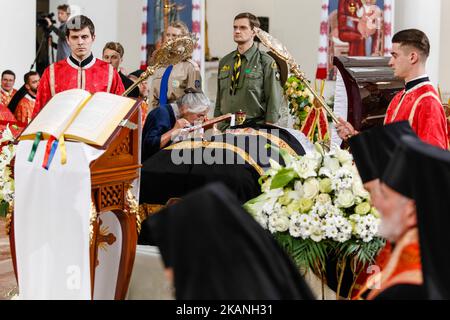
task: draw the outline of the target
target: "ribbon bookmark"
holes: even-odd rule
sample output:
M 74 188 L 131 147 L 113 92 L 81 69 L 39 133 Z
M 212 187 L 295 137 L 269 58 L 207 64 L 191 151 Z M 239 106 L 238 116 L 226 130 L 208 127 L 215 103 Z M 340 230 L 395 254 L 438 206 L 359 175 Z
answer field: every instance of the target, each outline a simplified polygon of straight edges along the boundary
M 36 154 L 36 152 L 43 135 L 42 132 L 37 132 L 36 135 L 32 149 L 29 155 L 28 160 L 29 162 L 33 162 L 34 158 Z
M 59 140 L 60 151 L 61 155 L 61 164 L 63 165 L 67 164 L 67 152 L 64 137 L 64 135 L 62 135 Z
M 51 163 L 54 155 L 56 151 L 58 144 L 58 142 L 55 137 L 51 136 L 47 143 L 46 148 L 44 159 L 42 166 L 44 169 L 48 170 Z

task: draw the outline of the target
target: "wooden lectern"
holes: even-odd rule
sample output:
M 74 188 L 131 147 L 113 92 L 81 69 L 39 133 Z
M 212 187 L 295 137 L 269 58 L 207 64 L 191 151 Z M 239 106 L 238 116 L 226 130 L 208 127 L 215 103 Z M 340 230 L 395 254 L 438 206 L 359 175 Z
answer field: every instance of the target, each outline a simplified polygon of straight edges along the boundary
M 94 298 L 95 272 L 98 262 L 98 247 L 103 241 L 110 244 L 116 240 L 100 236 L 100 225 L 99 218 L 102 213 L 113 212 L 117 217 L 121 225 L 122 237 L 121 255 L 115 293 L 115 300 L 123 300 L 126 296 L 130 280 L 135 257 L 138 233 L 140 229 L 141 218 L 139 217 L 138 202 L 131 193 L 131 185 L 133 181 L 139 178 L 140 163 L 139 154 L 139 132 L 137 126 L 139 119 L 140 102 L 137 102 L 119 126 L 111 136 L 105 146 L 105 153 L 90 164 L 91 174 L 91 184 L 92 202 L 91 206 L 90 245 L 91 293 L 91 297 Z M 14 227 L 13 212 L 10 210 L 10 245 L 15 274 L 17 280 L 17 269 L 14 236 Z M 132 128 L 134 123 L 137 128 Z

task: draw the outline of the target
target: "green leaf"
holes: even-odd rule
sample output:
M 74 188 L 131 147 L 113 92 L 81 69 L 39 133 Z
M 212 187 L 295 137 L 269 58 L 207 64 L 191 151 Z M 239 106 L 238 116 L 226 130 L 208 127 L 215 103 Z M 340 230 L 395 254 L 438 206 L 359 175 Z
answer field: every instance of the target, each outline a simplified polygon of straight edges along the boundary
M 0 203 L 0 217 L 6 217 L 7 215 L 8 210 L 9 206 L 9 203 L 3 200 Z
M 293 180 L 298 177 L 297 173 L 292 169 L 290 169 L 282 168 L 273 178 L 271 184 L 271 189 L 276 189 L 285 187 L 287 185 Z

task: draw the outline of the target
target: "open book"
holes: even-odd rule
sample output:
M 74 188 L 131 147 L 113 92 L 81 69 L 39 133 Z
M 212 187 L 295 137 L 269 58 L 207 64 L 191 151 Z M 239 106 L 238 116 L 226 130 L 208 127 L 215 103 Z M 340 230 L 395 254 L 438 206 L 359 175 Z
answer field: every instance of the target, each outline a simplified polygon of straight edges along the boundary
M 41 111 L 25 130 L 19 138 L 19 140 L 25 140 L 29 139 L 34 140 L 37 133 L 41 131 L 45 140 L 52 136 L 58 139 L 63 135 L 65 140 L 72 140 L 79 141 L 96 146 L 103 147 L 119 125 L 132 109 L 136 102 L 132 99 L 104 92 L 99 92 L 92 95 L 87 91 L 79 89 L 73 89 L 56 94 Z

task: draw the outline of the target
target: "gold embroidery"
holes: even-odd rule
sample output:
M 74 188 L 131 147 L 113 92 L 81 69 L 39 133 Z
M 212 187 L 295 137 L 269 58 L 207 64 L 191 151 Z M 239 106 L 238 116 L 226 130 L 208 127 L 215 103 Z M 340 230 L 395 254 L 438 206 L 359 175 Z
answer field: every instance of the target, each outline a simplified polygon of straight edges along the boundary
M 410 113 L 409 120 L 411 126 L 414 119 L 415 113 L 419 103 L 421 102 L 421 100 L 427 97 L 432 97 L 436 99 L 439 103 L 441 103 L 439 98 L 433 93 L 431 92 L 427 92 L 419 97 L 415 103 Z
M 55 75 L 54 64 L 51 64 L 49 69 L 50 77 L 49 76 L 50 84 L 50 90 L 52 98 L 56 93 L 55 80 Z
M 278 137 L 269 133 L 263 132 L 251 128 L 247 128 L 245 129 L 241 129 L 227 130 L 226 133 L 228 133 L 236 135 L 244 135 L 261 136 L 271 141 L 278 147 L 281 149 L 285 149 L 290 155 L 294 156 L 298 156 L 298 154 L 284 141 Z

